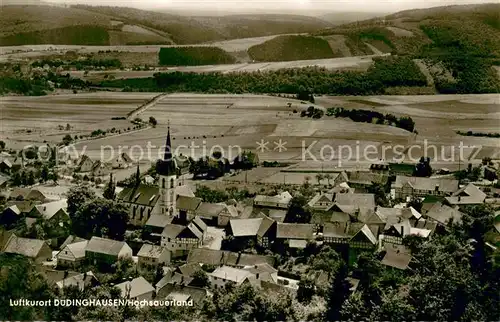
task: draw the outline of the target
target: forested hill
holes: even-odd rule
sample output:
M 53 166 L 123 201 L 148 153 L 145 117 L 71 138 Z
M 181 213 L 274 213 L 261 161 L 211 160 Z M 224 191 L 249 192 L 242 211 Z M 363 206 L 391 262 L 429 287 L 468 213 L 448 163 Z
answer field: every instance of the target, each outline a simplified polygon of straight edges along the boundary
M 215 17 L 190 17 L 123 7 L 77 6 L 67 7 L 45 6 L 30 6 L 12 5 L 1 7 L 2 17 L 0 24 L 0 46 L 39 44 L 96 45 L 180 44 L 192 44 L 212 41 L 263 36 L 287 33 L 307 33 L 317 31 L 332 25 L 322 19 L 304 16 L 292 15 L 242 15 Z

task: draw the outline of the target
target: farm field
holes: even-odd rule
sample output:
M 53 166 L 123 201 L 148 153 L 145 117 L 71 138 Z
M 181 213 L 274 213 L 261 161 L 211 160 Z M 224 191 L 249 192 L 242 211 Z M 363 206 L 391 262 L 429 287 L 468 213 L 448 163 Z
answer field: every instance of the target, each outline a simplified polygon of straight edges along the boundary
M 355 70 L 367 70 L 373 63 L 372 59 L 380 55 L 369 55 L 367 56 L 362 56 L 338 58 L 309 60 L 303 60 L 283 62 L 242 63 L 236 64 L 211 65 L 197 66 L 186 66 L 163 68 L 158 68 L 148 71 L 123 71 L 119 70 L 99 71 L 89 71 L 87 75 L 84 75 L 84 71 L 65 71 L 62 73 L 68 73 L 73 77 L 80 78 L 84 80 L 102 80 L 106 75 L 114 77 L 116 79 L 139 78 L 148 78 L 159 72 L 193 72 L 198 73 L 219 72 L 223 73 L 240 72 L 266 71 L 290 68 L 300 68 L 312 66 L 322 67 L 332 70 L 340 70 L 344 69 Z
M 77 142 L 74 147 L 93 158 L 109 158 L 112 150 L 115 155 L 120 147 L 134 158 L 146 158 L 153 161 L 162 155 L 167 127 L 170 123 L 175 152 L 197 158 L 222 149 L 226 157 L 235 158 L 241 150 L 252 150 L 258 152 L 260 161 L 298 162 L 304 158 L 309 162 L 314 162 L 310 155 L 328 160 L 327 164 L 322 166 L 334 168 L 358 160 L 350 167 L 359 167 L 380 159 L 392 160 L 397 157 L 409 162 L 419 158 L 428 145 L 434 145 L 438 152 L 427 148 L 431 157 L 438 157 L 434 164 L 449 168 L 457 167 L 459 162 L 449 162 L 450 155 L 457 155 L 460 142 L 465 146 L 463 153 L 465 159 L 472 158 L 474 162 L 479 162 L 481 157 L 499 155 L 500 139 L 460 136 L 455 131 L 465 131 L 469 129 L 480 132 L 495 131 L 499 121 L 500 106 L 493 95 L 482 95 L 341 97 L 320 96 L 316 98 L 316 107 L 323 109 L 334 106 L 369 109 L 397 115 L 410 115 L 416 123 L 418 135 L 390 126 L 353 122 L 349 120 L 325 116 L 319 120 L 299 117 L 300 111 L 310 106 L 291 99 L 262 95 L 241 95 L 176 93 L 166 95 L 137 116 L 145 120 L 154 117 L 158 122 L 157 126 L 92 140 Z M 134 93 L 103 92 L 99 93 L 37 97 L 5 97 L 3 102 L 0 136 L 11 146 L 24 145 L 28 142 L 59 142 L 65 134 L 87 134 L 96 129 L 124 128 L 132 126 L 128 120 L 111 120 L 112 117 L 124 116 L 159 93 Z M 283 177 L 275 177 L 270 169 L 264 176 L 268 182 L 281 181 Z M 463 114 L 475 116 L 467 120 L 456 117 L 455 109 Z M 70 131 L 58 129 L 68 123 L 72 126 Z M 258 143 L 267 143 L 260 151 Z M 410 145 L 415 145 L 414 149 L 409 152 Z M 283 143 L 281 152 L 278 143 Z

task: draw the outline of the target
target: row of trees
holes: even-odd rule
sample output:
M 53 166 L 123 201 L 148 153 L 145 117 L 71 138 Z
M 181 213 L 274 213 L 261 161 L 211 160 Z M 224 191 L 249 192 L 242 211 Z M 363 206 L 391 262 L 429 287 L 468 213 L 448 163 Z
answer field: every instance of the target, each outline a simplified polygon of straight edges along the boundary
M 30 65 L 33 67 L 42 67 L 46 66 L 53 67 L 62 67 L 67 68 L 71 66 L 75 66 L 79 70 L 87 68 L 102 68 L 100 67 L 109 68 L 114 68 L 118 69 L 122 67 L 122 62 L 118 59 L 113 58 L 107 59 L 99 59 L 87 58 L 80 60 L 73 60 L 65 61 L 57 59 L 56 60 L 48 59 L 37 60 Z
M 326 116 L 332 116 L 346 118 L 350 118 L 352 121 L 357 122 L 384 124 L 404 129 L 412 133 L 415 129 L 415 123 L 411 117 L 403 116 L 399 118 L 391 114 L 382 114 L 382 113 L 370 110 L 356 109 L 345 109 L 341 107 L 333 107 L 327 109 Z

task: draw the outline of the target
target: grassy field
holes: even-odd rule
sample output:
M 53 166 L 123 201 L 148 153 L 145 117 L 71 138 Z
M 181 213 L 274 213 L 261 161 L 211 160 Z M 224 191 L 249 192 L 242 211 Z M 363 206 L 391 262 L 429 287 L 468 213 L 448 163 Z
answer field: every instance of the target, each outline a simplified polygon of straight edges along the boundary
M 494 156 L 499 153 L 500 139 L 458 136 L 455 131 L 472 129 L 479 132 L 493 131 L 500 120 L 500 105 L 493 95 L 382 96 L 360 98 L 354 97 L 316 97 L 316 103 L 323 107 L 340 106 L 347 108 L 373 109 L 382 112 L 398 115 L 409 115 L 415 120 L 418 136 L 397 128 L 375 124 L 357 123 L 332 117 L 324 117 L 319 120 L 303 118 L 293 111 L 308 107 L 298 101 L 261 95 L 221 95 L 179 93 L 168 95 L 139 115 L 144 121 L 154 116 L 158 122 L 157 127 L 76 143 L 76 149 L 98 159 L 104 146 L 104 152 L 121 147 L 135 158 L 141 158 L 155 159 L 161 155 L 168 122 L 171 126 L 173 142 L 176 152 L 197 157 L 222 149 L 227 157 L 234 157 L 242 150 L 257 150 L 259 141 L 268 142 L 264 150 L 258 151 L 261 161 L 271 161 L 296 162 L 302 160 L 306 148 L 314 157 L 328 159 L 325 169 L 347 164 L 353 158 L 359 162 L 351 165 L 356 168 L 374 159 L 384 158 L 390 160 L 398 156 L 394 148 L 399 145 L 406 156 L 405 161 L 411 161 L 407 147 L 416 145 L 411 158 L 420 158 L 420 150 L 434 144 L 438 152 L 428 151 L 436 167 L 458 168 L 458 162 L 449 162 L 447 158 L 457 154 L 460 141 L 465 147 L 464 158 L 474 158 L 473 162 L 480 162 L 480 156 Z M 5 97 L 1 121 L 4 125 L 0 133 L 1 139 L 7 141 L 8 146 L 18 147 L 31 143 L 41 142 L 58 143 L 65 134 L 77 135 L 86 134 L 97 129 L 124 129 L 131 126 L 130 122 L 123 120 L 111 120 L 112 117 L 123 116 L 158 93 L 96 93 L 88 94 L 49 96 L 40 98 L 20 97 Z M 283 174 L 276 174 L 276 169 L 271 169 L 260 177 L 263 182 L 278 183 L 284 179 Z M 305 180 L 303 174 L 286 176 L 285 180 L 296 182 Z M 459 118 L 452 111 L 456 109 L 469 118 Z M 280 152 L 277 145 L 281 140 L 285 148 Z M 65 127 L 69 122 L 71 130 L 61 130 L 59 126 Z M 306 152 L 305 160 L 312 160 Z M 148 144 L 152 147 L 148 156 Z
M 282 61 L 305 60 L 312 59 L 333 58 L 334 54 L 328 42 L 322 38 L 316 37 L 297 35 L 293 35 L 291 36 L 280 36 L 249 48 L 248 52 L 251 58 L 257 61 Z

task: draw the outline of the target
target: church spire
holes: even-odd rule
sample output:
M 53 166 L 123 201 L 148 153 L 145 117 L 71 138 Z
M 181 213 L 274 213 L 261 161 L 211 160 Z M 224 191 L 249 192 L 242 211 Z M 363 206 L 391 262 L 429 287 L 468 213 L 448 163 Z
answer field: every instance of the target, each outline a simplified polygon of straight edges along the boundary
M 176 173 L 176 167 L 174 159 L 173 160 L 172 148 L 170 132 L 170 125 L 168 121 L 167 135 L 164 154 L 163 160 L 159 160 L 157 163 L 157 173 L 161 175 L 168 176 L 175 175 Z

